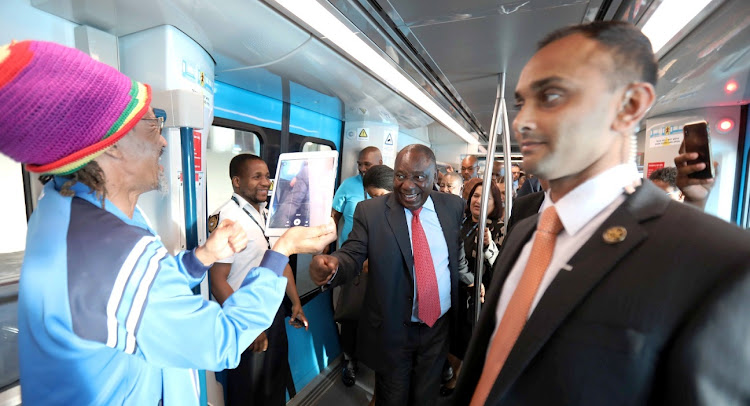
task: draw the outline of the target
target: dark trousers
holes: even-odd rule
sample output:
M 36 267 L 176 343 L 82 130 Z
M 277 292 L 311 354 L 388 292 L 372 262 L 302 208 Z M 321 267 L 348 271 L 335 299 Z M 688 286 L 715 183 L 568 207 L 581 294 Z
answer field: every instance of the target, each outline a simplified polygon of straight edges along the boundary
M 284 322 L 283 306 L 277 313 L 271 326 L 266 332 L 268 340 L 268 348 L 266 352 L 255 353 L 247 349 L 242 353 L 238 367 L 227 371 L 227 406 L 282 406 L 286 404 L 286 387 L 287 379 L 290 375 L 288 360 L 288 342 Z
M 443 365 L 445 361 L 449 343 L 449 315 L 443 315 L 432 328 L 422 323 L 407 323 L 407 344 L 401 348 L 392 348 L 393 355 L 388 358 L 396 359 L 396 365 L 389 366 L 389 370 L 376 374 L 375 392 L 377 405 L 397 406 L 412 405 L 432 405 L 436 404 L 439 392 Z
M 339 323 L 341 327 L 340 337 L 340 341 L 342 349 L 345 354 L 351 358 L 356 359 L 356 349 L 357 333 L 358 321 L 343 321 Z

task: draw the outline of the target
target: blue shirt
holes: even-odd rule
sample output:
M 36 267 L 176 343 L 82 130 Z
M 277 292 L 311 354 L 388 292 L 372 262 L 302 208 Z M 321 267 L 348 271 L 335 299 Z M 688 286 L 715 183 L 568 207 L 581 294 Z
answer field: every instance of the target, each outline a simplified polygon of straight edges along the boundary
M 18 295 L 18 344 L 23 403 L 31 405 L 158 405 L 198 406 L 200 393 L 196 369 L 218 370 L 236 367 L 245 348 L 271 324 L 285 292 L 287 278 L 281 277 L 288 258 L 273 251 L 268 251 L 260 266 L 251 270 L 240 288 L 221 306 L 192 293 L 191 288 L 201 282 L 208 268 L 199 261 L 193 251 L 184 251 L 175 256 L 170 255 L 137 207 L 131 219 L 108 200 L 104 204 L 82 183 L 71 186 L 76 198 L 60 195 L 59 188 L 67 179 L 57 177 L 48 182 L 30 221 Z
M 343 214 L 344 222 L 339 238 L 339 247 L 343 245 L 352 229 L 353 225 L 353 216 L 357 203 L 364 200 L 368 197 L 363 187 L 362 175 L 358 175 L 345 179 L 341 184 L 335 194 L 333 199 L 332 208 Z
M 419 219 L 425 233 L 430 250 L 437 279 L 439 292 L 441 312 L 441 316 L 445 314 L 451 307 L 451 286 L 448 249 L 442 228 L 436 213 L 433 200 L 429 196 L 420 213 Z M 414 282 L 412 321 L 417 322 L 421 321 L 418 317 L 417 286 L 414 269 L 412 267 L 412 275 Z M 412 212 L 404 207 L 410 240 L 412 239 Z M 412 245 L 412 255 L 413 253 L 413 243 Z

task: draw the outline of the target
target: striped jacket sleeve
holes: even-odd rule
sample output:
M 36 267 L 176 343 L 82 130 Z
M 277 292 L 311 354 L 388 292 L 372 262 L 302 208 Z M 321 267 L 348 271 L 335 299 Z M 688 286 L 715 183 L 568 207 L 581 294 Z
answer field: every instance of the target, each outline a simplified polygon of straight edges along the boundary
M 270 326 L 285 293 L 286 278 L 280 276 L 289 259 L 278 253 L 268 250 L 260 266 L 251 270 L 243 284 L 222 306 L 193 294 L 190 288 L 204 276 L 206 269 L 190 250 L 172 257 L 158 238 L 143 229 L 128 225 L 105 211 L 93 209 L 89 203 L 73 198 L 71 217 L 81 221 L 71 221 L 67 241 L 67 288 L 73 332 L 78 336 L 139 357 L 156 366 L 216 370 L 237 366 L 241 354 L 259 334 Z

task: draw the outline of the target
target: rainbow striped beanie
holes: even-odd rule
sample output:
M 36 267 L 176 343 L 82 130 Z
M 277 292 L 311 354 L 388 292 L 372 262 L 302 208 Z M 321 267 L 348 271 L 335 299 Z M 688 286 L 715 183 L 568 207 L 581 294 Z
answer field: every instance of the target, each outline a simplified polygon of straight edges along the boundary
M 129 132 L 147 111 L 151 101 L 151 87 L 132 80 L 112 67 L 93 59 L 81 51 L 54 43 L 37 41 L 23 41 L 0 46 L 0 152 L 19 162 L 24 163 L 28 171 L 43 174 L 67 175 L 76 171 L 98 156 Z

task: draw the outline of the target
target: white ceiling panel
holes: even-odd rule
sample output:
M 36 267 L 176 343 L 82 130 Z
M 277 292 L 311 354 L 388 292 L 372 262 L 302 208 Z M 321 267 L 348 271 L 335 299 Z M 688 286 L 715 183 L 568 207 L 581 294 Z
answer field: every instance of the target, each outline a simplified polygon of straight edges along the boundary
M 506 103 L 513 105 L 513 93 L 520 71 L 536 49 L 536 44 L 546 33 L 563 26 L 579 23 L 583 20 L 589 1 L 501 1 L 479 0 L 470 2 L 409 0 L 390 0 L 392 4 L 428 53 L 448 79 L 485 129 L 489 132 L 496 93 L 497 74 L 507 72 L 506 91 Z

